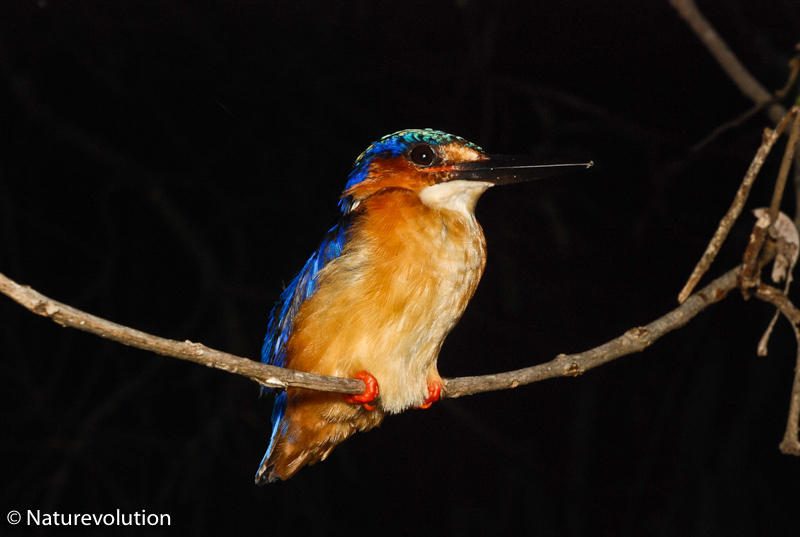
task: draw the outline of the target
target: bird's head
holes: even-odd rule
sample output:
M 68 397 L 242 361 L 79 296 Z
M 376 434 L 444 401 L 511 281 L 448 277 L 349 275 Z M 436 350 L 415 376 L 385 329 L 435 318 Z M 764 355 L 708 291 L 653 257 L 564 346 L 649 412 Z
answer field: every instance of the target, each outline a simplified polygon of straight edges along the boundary
M 516 157 L 503 157 L 487 154 L 478 146 L 460 137 L 433 129 L 408 129 L 389 134 L 372 144 L 358 157 L 350 174 L 340 201 L 340 207 L 345 214 L 352 211 L 365 199 L 379 192 L 389 189 L 401 189 L 416 192 L 427 206 L 461 211 L 472 211 L 480 195 L 492 186 L 536 179 L 578 167 L 589 168 L 593 163 L 567 164 L 532 164 Z

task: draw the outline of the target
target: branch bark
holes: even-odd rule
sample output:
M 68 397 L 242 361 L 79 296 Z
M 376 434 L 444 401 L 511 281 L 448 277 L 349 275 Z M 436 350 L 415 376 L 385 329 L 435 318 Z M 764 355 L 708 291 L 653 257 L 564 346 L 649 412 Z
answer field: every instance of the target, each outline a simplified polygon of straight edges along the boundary
M 125 345 L 192 362 L 246 377 L 264 386 L 283 389 L 289 386 L 324 391 L 352 394 L 364 392 L 362 380 L 324 376 L 272 366 L 210 348 L 199 343 L 166 339 L 106 320 L 52 299 L 27 286 L 23 286 L 0 273 L 0 291 L 31 312 L 50 319 L 63 326 L 81 330 Z M 515 371 L 487 375 L 446 379 L 444 396 L 452 398 L 490 391 L 508 389 L 552 378 L 577 376 L 589 370 L 627 355 L 642 351 L 664 335 L 683 326 L 707 307 L 721 300 L 737 285 L 738 267 L 713 281 L 678 307 L 647 325 L 633 328 L 618 337 L 587 351 L 571 355 L 561 354 L 551 361 Z
M 7 295 L 23 307 L 38 315 L 48 318 L 63 326 L 77 329 L 129 346 L 153 352 L 157 354 L 189 361 L 249 378 L 266 387 L 277 388 L 296 387 L 352 394 L 363 393 L 364 385 L 361 380 L 322 376 L 268 365 L 211 348 L 199 343 L 173 340 L 157 336 L 106 320 L 52 299 L 29 287 L 20 285 L 0 272 L 0 293 Z
M 707 307 L 721 300 L 732 290 L 737 288 L 738 267 L 727 272 L 687 299 L 683 304 L 659 318 L 646 325 L 632 328 L 620 336 L 592 349 L 576 354 L 562 354 L 548 362 L 518 370 L 498 374 L 450 379 L 446 381 L 446 392 L 448 397 L 456 397 L 489 391 L 514 388 L 522 385 L 557 377 L 573 377 L 578 376 L 589 370 L 630 354 L 640 352 L 668 333 L 682 327 Z

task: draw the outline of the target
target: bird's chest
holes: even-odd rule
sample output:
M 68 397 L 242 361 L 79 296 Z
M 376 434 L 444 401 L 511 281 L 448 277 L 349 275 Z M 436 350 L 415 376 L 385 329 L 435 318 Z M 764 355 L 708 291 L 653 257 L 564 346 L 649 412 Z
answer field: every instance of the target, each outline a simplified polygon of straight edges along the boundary
M 462 314 L 480 279 L 485 265 L 485 245 L 483 233 L 474 218 L 450 219 L 442 218 L 433 220 L 424 233 L 426 237 L 411 244 L 406 256 L 416 260 L 415 267 L 410 271 L 414 274 L 408 278 L 409 286 L 401 279 L 395 281 L 396 285 L 406 288 L 408 305 L 406 314 L 412 316 L 416 312 L 420 317 L 416 324 L 421 340 L 436 339 L 440 342 Z
M 365 306 L 370 312 L 364 316 L 365 324 L 374 327 L 373 335 L 367 337 L 372 343 L 371 351 L 363 359 L 378 378 L 383 377 L 382 389 L 384 406 L 388 411 L 398 411 L 421 402 L 425 397 L 428 380 L 437 376 L 436 361 L 444 339 L 462 315 L 480 280 L 485 264 L 485 245 L 483 233 L 472 215 L 468 218 L 450 218 L 438 216 L 427 221 L 418 221 L 397 232 L 404 245 L 378 249 L 373 278 L 374 300 Z
M 473 215 L 445 214 L 431 211 L 420 217 L 412 212 L 406 217 L 371 221 L 355 231 L 346 251 L 321 272 L 318 290 L 301 308 L 296 321 L 296 329 L 290 341 L 290 366 L 332 375 L 349 376 L 360 370 L 368 370 L 380 383 L 382 405 L 385 411 L 398 412 L 425 400 L 428 378 L 437 376 L 436 361 L 444 339 L 460 317 L 478 285 L 485 263 L 485 243 L 482 231 Z

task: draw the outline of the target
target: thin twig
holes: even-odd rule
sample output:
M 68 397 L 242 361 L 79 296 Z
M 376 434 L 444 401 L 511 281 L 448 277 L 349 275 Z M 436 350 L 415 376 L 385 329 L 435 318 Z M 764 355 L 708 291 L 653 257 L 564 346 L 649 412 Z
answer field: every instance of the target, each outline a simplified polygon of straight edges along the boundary
M 790 168 L 794 158 L 798 137 L 800 134 L 800 114 L 798 114 L 798 110 L 795 106 L 790 112 L 794 117 L 789 138 L 780 167 L 778 177 L 774 188 L 773 195 L 769 209 L 770 226 L 774 225 L 777 219 Z
M 743 256 L 742 269 L 740 276 L 740 287 L 746 296 L 750 289 L 759 284 L 760 272 L 763 264 L 758 263 L 767 234 L 773 227 L 777 219 L 789 171 L 794 155 L 800 124 L 799 109 L 794 106 L 789 112 L 785 119 L 792 118 L 792 129 L 789 142 L 784 152 L 778 176 L 774 185 L 771 203 L 767 213 L 768 218 L 763 223 L 761 218 L 754 227 Z
M 757 345 L 757 356 L 762 357 L 766 357 L 768 354 L 768 345 L 773 331 L 780 315 L 780 311 L 776 309 Z
M 756 226 L 767 226 L 769 236 L 773 244 L 771 248 L 776 253 L 771 275 L 772 282 L 784 281 L 783 294 L 787 296 L 793 279 L 793 273 L 800 251 L 800 233 L 794 222 L 784 213 L 780 212 L 776 221 L 770 227 L 768 210 L 761 208 L 753 211 L 758 220 Z M 757 351 L 758 356 L 767 356 L 769 339 L 780 315 L 780 310 L 776 309 L 770 321 L 768 326 L 758 344 Z
M 786 97 L 797 81 L 800 74 L 800 55 L 796 55 L 789 60 L 788 64 L 790 71 L 787 81 L 783 87 L 774 92 L 774 97 L 778 99 L 783 99 Z M 795 44 L 795 51 L 800 51 L 800 44 Z
M 757 104 L 767 103 L 773 98 L 770 93 L 747 69 L 739 60 L 719 34 L 699 10 L 693 0 L 669 0 L 672 5 L 687 23 L 743 94 Z M 777 124 L 786 114 L 786 108 L 776 102 L 768 106 L 768 113 L 773 122 Z
M 784 435 L 779 447 L 782 453 L 800 456 L 800 327 L 800 310 L 791 301 L 788 297 L 779 290 L 767 285 L 759 285 L 754 296 L 775 306 L 788 321 L 792 327 L 796 340 L 797 352 L 793 383 L 790 398 L 790 405 Z
M 768 103 L 756 103 L 743 113 L 717 126 L 708 134 L 699 141 L 690 147 L 690 151 L 696 153 L 700 151 L 724 133 L 741 125 L 763 110 Z
M 780 450 L 785 454 L 800 456 L 800 434 L 798 431 L 800 428 L 800 331 L 795 324 L 793 326 L 795 336 L 797 343 L 797 355 L 793 385 L 790 398 L 790 407 L 785 430 L 784 436 L 779 446 Z
M 507 389 L 551 378 L 578 376 L 589 370 L 624 356 L 642 351 L 666 334 L 683 326 L 707 307 L 721 300 L 737 286 L 738 267 L 724 274 L 690 297 L 680 306 L 652 322 L 646 325 L 630 329 L 620 336 L 590 350 L 571 355 L 561 354 L 551 361 L 531 367 L 499 374 L 449 379 L 446 383 L 446 390 L 448 397 L 458 397 L 488 391 Z
M 744 95 L 748 97 L 756 104 L 757 108 L 768 106 L 768 114 L 773 123 L 777 125 L 785 116 L 787 112 L 786 108 L 777 102 L 771 102 L 771 96 L 764 86 L 755 78 L 739 60 L 709 22 L 699 10 L 693 0 L 669 0 L 672 5 L 684 19 Z M 780 99 L 784 98 L 797 80 L 800 69 L 800 60 L 796 57 L 789 61 L 790 75 L 786 85 L 774 94 Z M 794 178 L 794 185 L 796 206 L 800 208 L 800 159 L 796 158 L 796 164 Z M 800 228 L 800 210 L 795 213 L 795 223 Z M 800 50 L 797 44 L 794 49 Z
M 791 116 L 787 114 L 778 125 L 775 130 L 765 129 L 763 140 L 744 177 L 730 207 L 721 220 L 705 251 L 678 296 L 678 300 L 681 304 L 688 298 L 703 276 L 707 272 L 734 224 L 741 213 L 748 197 L 752 186 L 771 149 L 786 127 Z
M 0 273 L 0 293 L 5 294 L 33 313 L 46 317 L 63 326 L 79 329 L 126 345 L 154 352 L 161 355 L 186 360 L 246 377 L 268 387 L 283 388 L 291 386 L 340 393 L 360 393 L 365 389 L 361 380 L 322 376 L 271 366 L 210 348 L 198 343 L 177 341 L 163 338 L 108 321 L 51 299 L 28 287 L 20 285 Z M 622 335 L 593 349 L 573 355 L 561 355 L 548 362 L 516 371 L 472 377 L 446 379 L 445 397 L 457 397 L 490 391 L 512 388 L 551 378 L 577 375 L 626 355 L 642 351 L 662 336 L 681 327 L 707 307 L 725 297 L 728 292 L 737 286 L 737 268 L 715 280 L 680 306 L 649 324 L 629 330 Z
M 792 302 L 789 298 L 778 289 L 772 286 L 764 284 L 760 284 L 756 289 L 754 295 L 756 298 L 769 303 L 776 307 L 787 319 L 791 324 L 800 326 L 800 310 Z
M 798 431 L 800 428 L 800 331 L 797 327 L 793 325 L 795 335 L 798 347 L 794 378 L 790 399 L 790 407 L 783 439 L 779 446 L 780 450 L 785 454 L 800 456 L 800 434 Z
M 702 139 L 690 148 L 690 152 L 698 152 L 726 132 L 741 125 L 750 119 L 769 105 L 776 103 L 780 100 L 785 98 L 790 90 L 794 87 L 800 73 L 800 56 L 794 56 L 788 63 L 790 72 L 787 81 L 783 87 L 775 91 L 769 101 L 759 103 L 757 102 L 750 108 L 743 113 L 730 120 L 727 121 L 716 127 Z

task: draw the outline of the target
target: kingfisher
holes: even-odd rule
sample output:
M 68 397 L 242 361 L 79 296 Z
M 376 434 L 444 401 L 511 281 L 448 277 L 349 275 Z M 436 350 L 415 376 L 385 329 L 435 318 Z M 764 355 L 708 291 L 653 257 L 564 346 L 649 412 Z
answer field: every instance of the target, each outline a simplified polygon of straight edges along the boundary
M 369 146 L 356 160 L 339 201 L 340 217 L 283 292 L 272 310 L 261 353 L 263 363 L 325 375 L 360 378 L 366 386 L 362 394 L 346 395 L 288 387 L 275 396 L 269 445 L 254 478 L 257 484 L 289 479 L 303 467 L 325 459 L 337 445 L 355 433 L 378 427 L 386 415 L 399 413 L 412 407 L 426 409 L 442 397 L 443 381 L 437 369 L 437 359 L 445 338 L 462 315 L 480 280 L 486 263 L 486 240 L 473 211 L 480 196 L 492 186 L 538 178 L 571 167 L 589 167 L 592 163 L 536 165 L 508 157 L 489 156 L 477 145 L 457 136 L 433 129 L 408 129 L 389 134 Z

